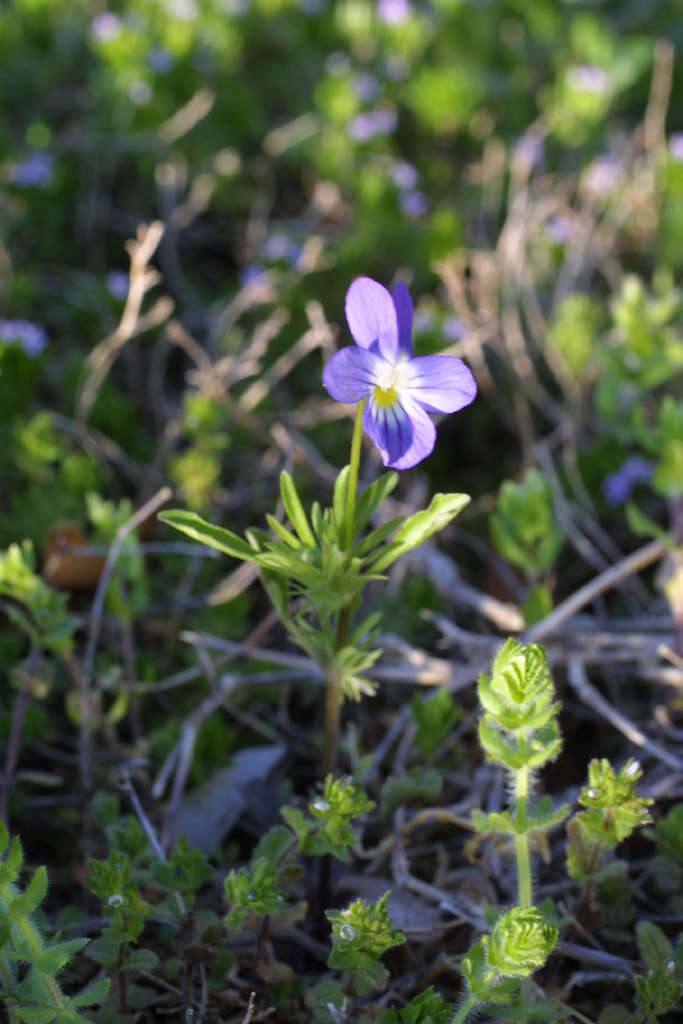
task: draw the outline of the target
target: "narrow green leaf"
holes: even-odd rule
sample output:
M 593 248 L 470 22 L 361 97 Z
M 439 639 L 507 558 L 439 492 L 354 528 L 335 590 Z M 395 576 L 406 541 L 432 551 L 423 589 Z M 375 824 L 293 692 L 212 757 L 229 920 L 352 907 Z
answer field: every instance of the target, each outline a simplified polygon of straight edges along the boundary
M 280 475 L 280 488 L 283 501 L 286 511 L 291 523 L 303 544 L 308 547 L 315 547 L 316 543 L 305 512 L 291 477 L 284 469 Z
M 106 978 L 92 983 L 71 999 L 72 1006 L 88 1006 L 103 1002 L 108 993 L 110 985 L 110 979 Z
M 266 514 L 266 520 L 273 531 L 281 540 L 294 550 L 300 550 L 302 545 L 298 538 L 293 535 L 290 531 L 271 514 Z
M 357 501 L 355 515 L 355 528 L 358 532 L 368 523 L 383 501 L 395 488 L 398 482 L 398 474 L 392 470 L 382 476 L 367 488 Z
M 445 527 L 471 500 L 468 494 L 435 494 L 428 508 L 417 513 L 407 519 L 396 535 L 393 542 L 380 556 L 372 567 L 373 571 L 382 572 L 403 554 L 416 548 Z
M 334 522 L 340 539 L 345 536 L 346 500 L 350 467 L 348 464 L 340 472 L 335 483 L 332 508 Z
M 9 833 L 2 819 L 0 819 L 0 856 L 3 855 L 9 843 Z
M 122 969 L 126 971 L 139 970 L 145 970 L 152 971 L 158 964 L 158 956 L 151 949 L 139 948 L 131 951 L 124 961 Z
M 15 899 L 9 909 L 9 916 L 11 921 L 17 921 L 31 913 L 35 910 L 45 897 L 47 892 L 47 873 L 44 866 L 40 866 L 34 874 L 25 892 Z
M 19 837 L 15 836 L 12 840 L 5 864 L 5 868 L 8 873 L 8 880 L 13 880 L 19 873 L 23 864 L 23 850 Z
M 48 948 L 42 952 L 36 957 L 34 962 L 37 968 L 47 974 L 55 974 L 72 958 L 74 954 L 82 949 L 89 942 L 88 938 L 76 938 Z
M 668 962 L 673 959 L 673 947 L 661 929 L 650 921 L 639 921 L 636 927 L 636 935 L 638 947 L 642 958 L 650 969 L 655 970 L 665 967 Z
M 321 539 L 323 528 L 323 514 L 319 502 L 315 501 L 311 507 L 311 523 L 313 531 L 318 541 Z
M 402 521 L 403 517 L 399 516 L 388 521 L 370 533 L 359 542 L 354 549 L 353 554 L 358 557 L 365 556 L 380 544 L 382 543 L 395 531 Z M 366 561 L 370 561 L 377 556 L 377 553 L 367 556 Z
M 256 553 L 252 547 L 238 536 L 227 529 L 210 524 L 195 513 L 183 510 L 170 510 L 159 514 L 158 518 L 163 522 L 179 530 L 200 543 L 239 559 L 247 561 L 257 561 Z
M 639 536 L 648 537 L 662 541 L 670 550 L 674 550 L 675 546 L 672 536 L 664 529 L 642 512 L 634 502 L 628 502 L 626 509 L 626 515 L 628 523 L 633 533 Z
M 21 1020 L 25 1024 L 50 1024 L 54 1021 L 58 1011 L 57 1007 L 41 1006 L 35 1006 L 31 1007 L 28 1006 L 24 1007 L 18 1007 L 17 1011 Z

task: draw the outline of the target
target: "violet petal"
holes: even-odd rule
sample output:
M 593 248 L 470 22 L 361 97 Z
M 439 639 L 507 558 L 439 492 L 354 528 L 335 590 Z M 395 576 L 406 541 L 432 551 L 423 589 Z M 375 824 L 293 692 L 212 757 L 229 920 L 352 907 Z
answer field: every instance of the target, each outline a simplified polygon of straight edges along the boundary
M 412 338 L 413 316 L 413 303 L 408 289 L 404 282 L 399 282 L 393 290 L 392 298 L 395 309 L 398 329 L 398 348 L 411 357 L 413 353 Z
M 395 307 L 391 295 L 381 284 L 367 277 L 360 277 L 351 284 L 346 295 L 346 317 L 352 335 L 359 346 L 364 349 L 368 348 L 377 340 L 383 354 L 388 358 L 394 358 L 398 348 L 398 327 Z
M 323 384 L 333 399 L 346 403 L 354 403 L 367 396 L 376 383 L 377 367 L 382 361 L 376 353 L 362 348 L 349 346 L 336 353 L 327 364 L 323 373 Z
M 410 362 L 411 376 L 409 395 L 427 411 L 435 412 L 452 413 L 471 403 L 477 393 L 477 385 L 469 368 L 458 357 L 442 355 L 416 357 Z

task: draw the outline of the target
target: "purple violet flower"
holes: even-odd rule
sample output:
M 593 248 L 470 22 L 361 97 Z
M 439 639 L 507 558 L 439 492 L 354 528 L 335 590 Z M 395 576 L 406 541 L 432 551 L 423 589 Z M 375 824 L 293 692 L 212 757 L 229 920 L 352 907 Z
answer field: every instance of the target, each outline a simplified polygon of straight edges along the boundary
M 376 77 L 371 73 L 364 71 L 359 71 L 354 78 L 353 85 L 357 96 L 364 102 L 372 102 L 379 96 L 380 90 L 380 85 Z
M 580 65 L 569 68 L 567 75 L 567 81 L 571 88 L 597 95 L 603 95 L 609 92 L 610 86 L 610 75 L 600 67 L 589 65 Z
M 405 214 L 413 219 L 418 219 L 428 212 L 429 206 L 427 198 L 423 192 L 416 189 L 402 192 L 400 199 L 400 205 L 401 209 Z
M 395 163 L 391 170 L 391 177 L 398 188 L 402 190 L 410 190 L 416 188 L 418 181 L 418 171 L 414 166 L 406 161 L 400 160 Z
M 668 148 L 671 156 L 678 162 L 683 162 L 683 132 L 675 132 L 669 137 L 668 144 Z
M 163 75 L 168 73 L 173 69 L 175 61 L 173 56 L 169 51 L 162 47 L 155 47 L 149 51 L 147 58 L 148 64 L 156 74 Z
M 367 142 L 379 135 L 390 135 L 396 127 L 397 119 L 395 111 L 388 108 L 377 108 L 373 110 L 357 114 L 352 120 L 349 127 L 350 134 L 356 141 Z
M 443 325 L 443 332 L 446 338 L 451 341 L 458 341 L 467 333 L 467 324 L 460 318 L 454 316 L 448 318 Z
M 129 274 L 120 270 L 112 270 L 106 276 L 106 286 L 111 296 L 118 301 L 123 301 L 127 298 L 129 289 Z
M 116 15 L 108 11 L 104 11 L 95 16 L 91 23 L 90 30 L 91 36 L 95 39 L 102 42 L 107 42 L 115 38 L 121 32 L 121 21 Z
M 380 20 L 387 24 L 400 24 L 410 18 L 412 12 L 412 8 L 409 0 L 379 0 L 377 9 Z
M 12 320 L 0 320 L 0 343 L 16 343 L 23 349 L 26 354 L 32 358 L 38 357 L 47 345 L 47 334 L 43 326 L 23 319 L 16 319 Z
M 614 506 L 624 504 L 630 497 L 635 486 L 639 483 L 649 481 L 653 471 L 653 464 L 639 455 L 632 455 L 626 459 L 618 469 L 607 476 L 603 482 L 602 488 L 604 496 L 609 505 Z
M 26 159 L 15 166 L 12 172 L 11 180 L 15 184 L 22 187 L 32 187 L 47 188 L 52 183 L 54 166 L 54 155 L 41 151 L 34 151 Z
M 471 372 L 459 358 L 443 355 L 414 357 L 412 343 L 413 305 L 407 286 L 400 282 L 391 294 L 380 283 L 363 276 L 351 284 L 346 297 L 346 318 L 357 347 L 347 347 L 335 354 L 325 367 L 322 381 L 333 400 L 352 404 L 367 398 L 362 428 L 379 450 L 385 465 L 397 469 L 409 469 L 430 454 L 435 444 L 436 430 L 427 412 L 453 413 L 473 401 L 477 388 Z

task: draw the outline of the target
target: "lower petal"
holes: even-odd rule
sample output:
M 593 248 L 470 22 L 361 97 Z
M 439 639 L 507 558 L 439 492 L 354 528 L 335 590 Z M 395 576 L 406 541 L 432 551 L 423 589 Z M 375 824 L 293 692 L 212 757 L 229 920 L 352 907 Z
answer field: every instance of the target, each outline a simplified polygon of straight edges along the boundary
M 431 453 L 434 447 L 436 438 L 436 430 L 431 420 L 423 408 L 410 397 L 403 392 L 400 397 L 400 402 L 412 424 L 413 430 L 413 437 L 409 447 L 400 458 L 390 463 L 391 467 L 399 470 L 408 469 L 419 463 Z
M 398 401 L 388 406 L 379 405 L 372 394 L 363 414 L 363 426 L 365 431 L 380 451 L 385 466 L 393 465 L 396 459 L 401 458 L 410 447 L 412 443 L 414 432 L 411 421 Z
M 384 465 L 398 469 L 406 469 L 415 465 L 428 455 L 434 447 L 436 432 L 430 419 L 421 407 L 411 399 L 401 396 L 401 400 L 388 407 L 381 406 L 371 397 L 364 412 L 363 421 L 364 430 L 380 451 Z

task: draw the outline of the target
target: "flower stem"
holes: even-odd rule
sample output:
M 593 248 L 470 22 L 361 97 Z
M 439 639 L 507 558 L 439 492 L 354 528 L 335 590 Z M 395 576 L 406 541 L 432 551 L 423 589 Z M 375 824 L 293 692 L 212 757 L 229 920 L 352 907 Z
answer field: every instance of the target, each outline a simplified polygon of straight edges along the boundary
M 463 1024 L 469 1014 L 476 1004 L 476 999 L 471 993 L 461 1006 L 455 1016 L 451 1020 L 450 1024 Z
M 346 511 L 345 524 L 346 528 L 345 545 L 347 550 L 352 547 L 355 536 L 354 526 L 356 497 L 359 471 L 362 435 L 362 424 L 363 414 L 367 399 L 363 399 L 357 406 L 352 437 L 350 463 L 350 468 L 346 498 Z
M 515 840 L 518 880 L 518 905 L 525 907 L 532 905 L 532 883 L 530 861 L 529 840 L 528 831 L 520 831 L 527 827 L 527 807 L 529 791 L 529 781 L 530 770 L 527 765 L 516 770 L 515 775 L 516 824 L 519 831 L 516 833 Z
M 325 733 L 323 763 L 323 778 L 334 771 L 336 763 L 341 702 L 336 667 L 333 663 L 328 669 L 326 681 L 325 720 Z M 366 399 L 358 403 L 355 418 L 351 445 L 350 466 L 346 498 L 344 547 L 348 550 L 352 548 L 355 537 L 355 510 L 361 451 L 362 431 L 362 420 Z M 335 643 L 335 653 L 346 645 L 351 617 L 351 605 L 345 605 L 338 614 Z

